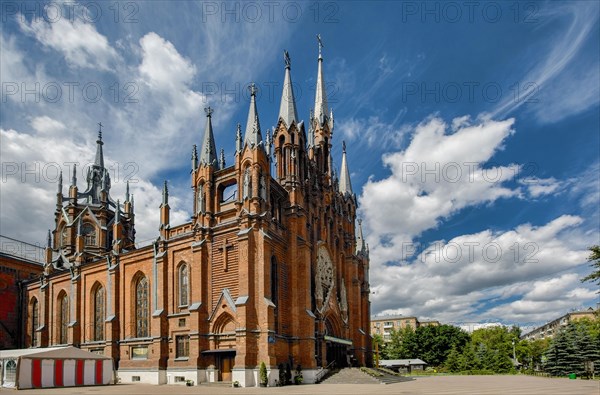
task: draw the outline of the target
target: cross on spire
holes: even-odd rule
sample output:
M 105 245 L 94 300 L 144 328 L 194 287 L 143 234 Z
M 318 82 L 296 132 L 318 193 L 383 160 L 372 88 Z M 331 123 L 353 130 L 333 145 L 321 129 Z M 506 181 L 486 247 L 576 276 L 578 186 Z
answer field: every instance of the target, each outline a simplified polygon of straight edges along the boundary
M 211 116 L 213 112 L 213 110 L 210 106 L 204 109 L 204 110 L 207 116 L 207 117 L 211 117 Z
M 251 96 L 256 96 L 256 94 L 258 90 L 255 83 L 253 81 L 248 88 L 250 91 Z
M 99 127 L 98 136 L 99 140 L 102 140 L 102 128 L 103 126 L 101 122 L 98 123 Z

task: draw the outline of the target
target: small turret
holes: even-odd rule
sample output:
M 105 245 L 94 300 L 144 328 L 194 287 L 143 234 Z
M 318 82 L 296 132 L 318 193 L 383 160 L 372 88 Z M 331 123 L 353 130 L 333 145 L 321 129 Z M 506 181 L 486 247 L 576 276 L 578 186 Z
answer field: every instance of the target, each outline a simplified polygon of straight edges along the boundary
M 219 167 L 220 169 L 224 169 L 226 167 L 225 156 L 224 150 L 223 147 L 220 151 L 219 163 Z
M 358 221 L 358 226 L 356 234 L 356 255 L 367 254 L 368 254 L 368 249 L 367 249 L 363 235 L 362 226 L 362 220 L 358 218 L 357 223 Z
M 242 151 L 242 138 L 241 127 L 240 123 L 238 123 L 236 129 L 236 155 Z
M 167 182 L 165 179 L 162 194 L 162 203 L 160 207 L 160 231 L 162 239 L 168 239 L 168 232 L 170 217 L 170 208 L 168 202 L 168 191 Z
M 258 147 L 262 142 L 262 138 L 259 119 L 256 104 L 256 96 L 257 90 L 256 86 L 253 82 L 249 87 L 250 92 L 251 96 L 250 100 L 250 104 L 247 121 L 245 135 L 244 144 L 252 148 Z
M 210 106 L 204 109 L 207 117 L 206 126 L 204 136 L 200 154 L 200 166 L 216 166 L 217 162 L 216 153 L 216 148 L 214 138 L 211 118 L 212 116 L 213 110 Z
M 197 147 L 195 143 L 193 146 L 191 160 L 192 173 L 193 172 L 198 168 L 198 164 Z
M 339 185 L 339 191 L 342 195 L 347 196 L 351 196 L 353 195 L 351 183 L 350 175 L 347 163 L 346 152 L 346 145 L 344 141 L 342 144 L 343 149 Z

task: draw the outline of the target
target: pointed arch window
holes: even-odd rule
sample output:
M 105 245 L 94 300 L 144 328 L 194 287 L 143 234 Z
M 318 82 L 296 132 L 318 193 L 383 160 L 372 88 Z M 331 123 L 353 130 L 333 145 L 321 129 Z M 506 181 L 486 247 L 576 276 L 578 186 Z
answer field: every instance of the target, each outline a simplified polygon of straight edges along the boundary
M 104 288 L 100 285 L 96 287 L 93 293 L 93 319 L 94 329 L 93 337 L 94 341 L 99 341 L 104 340 L 104 331 L 105 309 L 105 295 Z
M 67 344 L 68 340 L 69 311 L 69 301 L 68 297 L 65 292 L 59 299 L 59 313 L 58 344 Z
M 148 280 L 143 276 L 137 280 L 135 288 L 135 331 L 136 337 L 147 337 L 149 332 L 148 329 L 149 310 L 148 295 Z
M 39 325 L 39 306 L 38 302 L 36 298 L 34 298 L 32 303 L 32 307 L 31 334 L 31 346 L 33 347 L 37 347 L 38 345 L 36 333 L 36 331 Z
M 184 263 L 180 265 L 179 272 L 179 280 L 178 278 L 179 284 L 179 306 L 188 306 L 189 284 L 189 280 L 188 265 Z
M 84 244 L 87 246 L 95 246 L 96 244 L 96 231 L 95 227 L 91 224 L 89 223 L 85 223 L 82 228 L 82 234 L 84 237 Z
M 205 204 L 205 200 L 204 183 L 200 183 L 198 186 L 197 191 L 197 212 L 200 213 L 204 213 L 206 210 Z

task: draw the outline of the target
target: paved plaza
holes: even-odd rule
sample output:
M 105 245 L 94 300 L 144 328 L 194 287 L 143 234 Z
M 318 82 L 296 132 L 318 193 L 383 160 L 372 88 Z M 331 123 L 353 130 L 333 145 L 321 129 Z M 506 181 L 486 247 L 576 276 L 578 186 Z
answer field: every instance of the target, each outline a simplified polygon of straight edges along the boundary
M 172 394 L 229 394 L 240 395 L 263 394 L 307 394 L 311 395 L 326 394 L 375 394 L 379 395 L 392 394 L 441 394 L 482 395 L 493 394 L 504 395 L 508 394 L 523 395 L 535 394 L 552 395 L 600 395 L 600 381 L 556 379 L 526 376 L 499 376 L 452 376 L 418 377 L 408 382 L 387 385 L 377 384 L 330 384 L 290 386 L 278 388 L 236 388 L 205 385 L 191 387 L 179 386 L 159 386 L 140 384 L 122 384 L 105 387 L 85 387 L 61 389 L 26 390 L 19 391 L 18 395 L 39 394 L 51 395 L 58 394 L 126 394 L 155 395 Z M 5 389 L 0 391 L 6 393 L 14 391 Z

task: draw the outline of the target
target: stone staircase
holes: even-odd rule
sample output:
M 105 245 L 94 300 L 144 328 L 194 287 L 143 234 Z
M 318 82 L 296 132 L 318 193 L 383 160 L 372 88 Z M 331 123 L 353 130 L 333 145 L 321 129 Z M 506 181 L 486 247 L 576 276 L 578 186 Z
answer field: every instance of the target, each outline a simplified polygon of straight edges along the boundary
M 390 384 L 408 381 L 411 381 L 412 379 L 400 376 L 389 375 L 388 373 L 379 371 L 384 376 L 378 377 L 373 377 L 357 368 L 345 368 L 321 381 L 321 384 Z
M 381 382 L 373 377 L 363 372 L 358 368 L 345 368 L 340 370 L 336 373 L 326 378 L 321 384 L 380 384 Z

